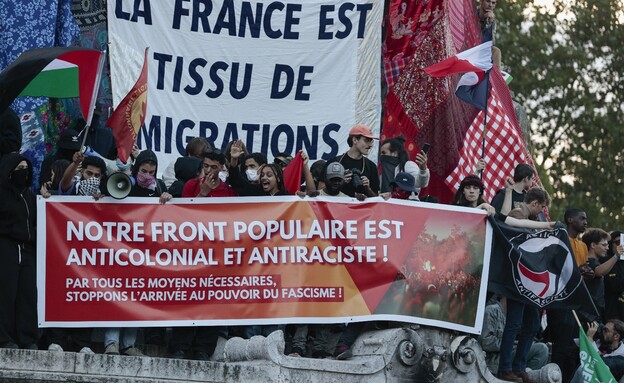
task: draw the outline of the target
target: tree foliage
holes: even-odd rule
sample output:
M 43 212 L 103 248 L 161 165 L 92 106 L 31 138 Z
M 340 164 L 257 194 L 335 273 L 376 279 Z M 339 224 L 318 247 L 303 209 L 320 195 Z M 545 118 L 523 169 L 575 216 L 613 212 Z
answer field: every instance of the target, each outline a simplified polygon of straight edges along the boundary
M 516 100 L 525 106 L 530 123 L 531 135 L 531 150 L 542 179 L 553 198 L 551 218 L 562 220 L 563 212 L 569 207 L 579 207 L 587 212 L 590 226 L 601 227 L 608 230 L 624 229 L 624 156 L 624 51 L 621 47 L 624 41 L 624 2 L 620 0 L 559 0 L 549 1 L 527 0 L 503 0 L 498 3 L 496 14 L 498 26 L 496 41 L 502 52 L 503 66 L 509 69 L 514 78 L 510 86 Z

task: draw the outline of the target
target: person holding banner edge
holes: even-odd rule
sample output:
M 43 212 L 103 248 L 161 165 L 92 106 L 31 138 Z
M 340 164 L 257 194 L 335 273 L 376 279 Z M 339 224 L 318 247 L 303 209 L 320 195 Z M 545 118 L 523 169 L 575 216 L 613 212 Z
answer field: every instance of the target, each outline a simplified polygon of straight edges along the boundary
M 515 300 L 511 297 L 507 297 L 506 321 L 501 341 L 500 350 L 499 368 L 497 376 L 500 379 L 515 382 L 531 383 L 536 381 L 529 377 L 525 370 L 527 365 L 527 358 L 535 336 L 539 330 L 540 323 L 538 309 L 532 306 Z M 524 203 L 520 204 L 517 208 L 507 212 L 507 210 L 511 205 L 511 192 L 506 192 L 502 211 L 496 215 L 497 218 L 512 226 L 536 229 L 549 229 L 554 226 L 555 222 L 544 222 L 536 221 L 536 217 L 550 204 L 550 197 L 544 189 L 533 188 L 526 193 Z M 513 354 L 515 340 L 519 333 L 519 339 L 515 354 Z
M 158 166 L 158 160 L 156 155 L 151 149 L 146 149 L 139 153 L 132 168 L 132 176 L 135 178 L 136 182 L 133 186 L 129 195 L 137 197 L 159 197 L 161 203 L 164 204 L 173 197 L 167 192 L 167 188 L 162 180 L 156 178 Z
M 162 180 L 156 178 L 158 166 L 158 161 L 155 153 L 151 150 L 147 149 L 139 153 L 132 168 L 132 175 L 136 181 L 132 187 L 129 196 L 138 197 L 158 197 L 161 204 L 164 204 L 172 198 Z M 138 328 L 109 328 L 105 330 L 104 339 L 105 354 L 116 355 L 123 354 L 129 356 L 144 356 L 143 352 L 135 346 Z

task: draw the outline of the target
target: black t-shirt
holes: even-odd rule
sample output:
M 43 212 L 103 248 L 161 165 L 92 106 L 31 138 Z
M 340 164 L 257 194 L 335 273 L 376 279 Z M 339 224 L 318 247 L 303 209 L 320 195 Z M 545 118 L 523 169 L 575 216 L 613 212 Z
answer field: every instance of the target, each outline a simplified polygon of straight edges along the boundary
M 505 196 L 505 189 L 500 189 L 496 194 L 492 200 L 491 204 L 497 212 L 501 211 L 504 202 Z M 524 202 L 525 194 L 527 193 L 519 193 L 514 190 L 512 192 L 512 204 L 511 208 L 512 210 L 518 207 L 518 204 Z
M 340 162 L 346 170 L 357 169 L 360 171 L 362 176 L 366 176 L 369 180 L 371 189 L 375 193 L 379 193 L 379 176 L 376 165 L 372 161 L 365 157 L 356 160 L 349 157 L 347 153 L 346 153 L 329 161 L 328 163 L 335 162 Z M 349 196 L 354 197 L 356 191 L 352 181 L 349 184 L 345 183 L 341 191 Z
M 605 291 L 604 282 L 602 277 L 595 277 L 589 280 L 585 279 L 585 283 L 589 292 L 600 315 L 604 312 L 605 306 Z M 595 258 L 590 257 L 588 260 L 589 265 L 594 271 L 600 264 L 599 260 Z

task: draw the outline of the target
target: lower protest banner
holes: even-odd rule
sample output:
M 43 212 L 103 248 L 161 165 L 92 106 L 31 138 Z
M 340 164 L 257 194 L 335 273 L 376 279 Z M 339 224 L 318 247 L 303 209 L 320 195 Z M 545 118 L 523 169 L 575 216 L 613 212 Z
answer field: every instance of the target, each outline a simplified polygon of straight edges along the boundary
M 285 197 L 179 199 L 163 205 L 150 198 L 104 199 L 96 202 L 87 197 L 52 197 L 38 200 L 38 306 L 40 327 L 116 327 L 261 324 L 272 323 L 339 323 L 370 320 L 395 320 L 436 326 L 474 333 L 481 331 L 488 272 L 491 228 L 481 210 L 415 202 L 376 199 L 364 202 L 343 198 L 338 199 Z

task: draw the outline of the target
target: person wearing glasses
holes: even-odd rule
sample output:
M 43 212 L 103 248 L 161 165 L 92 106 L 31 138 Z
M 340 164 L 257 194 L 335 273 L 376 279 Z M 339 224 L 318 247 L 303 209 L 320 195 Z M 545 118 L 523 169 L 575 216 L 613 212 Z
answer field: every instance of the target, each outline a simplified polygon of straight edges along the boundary
M 598 322 L 592 322 L 588 324 L 588 328 L 586 334 L 593 347 L 601 353 L 601 357 L 609 369 L 614 378 L 618 381 L 624 376 L 624 345 L 621 340 L 624 336 L 624 322 L 618 319 L 609 319 L 602 328 L 601 332 L 597 331 L 601 327 Z M 579 366 L 574 376 L 570 382 L 573 383 L 580 383 L 585 381 L 584 376 L 584 371 L 583 366 Z
M 275 155 L 274 161 L 273 163 L 279 166 L 283 169 L 287 167 L 293 159 L 293 157 L 287 153 L 284 152 L 280 152 Z
M 611 270 L 619 259 L 619 255 L 613 255 L 604 261 L 604 259 L 607 255 L 609 248 L 610 235 L 604 230 L 597 228 L 588 228 L 582 236 L 582 240 L 588 248 L 588 263 L 594 272 L 593 279 L 585 278 L 585 283 L 591 295 L 595 305 L 601 318 L 604 318 L 605 304 L 605 295 L 604 278 Z
M 357 124 L 350 129 L 348 137 L 349 150 L 327 162 L 338 162 L 342 164 L 346 171 L 345 176 L 345 183 L 343 187 L 342 192 L 352 197 L 357 193 L 363 194 L 369 197 L 377 196 L 380 188 L 379 174 L 376 165 L 367 157 L 374 144 L 374 140 L 380 139 L 372 134 L 372 130 L 368 127 L 361 124 Z

